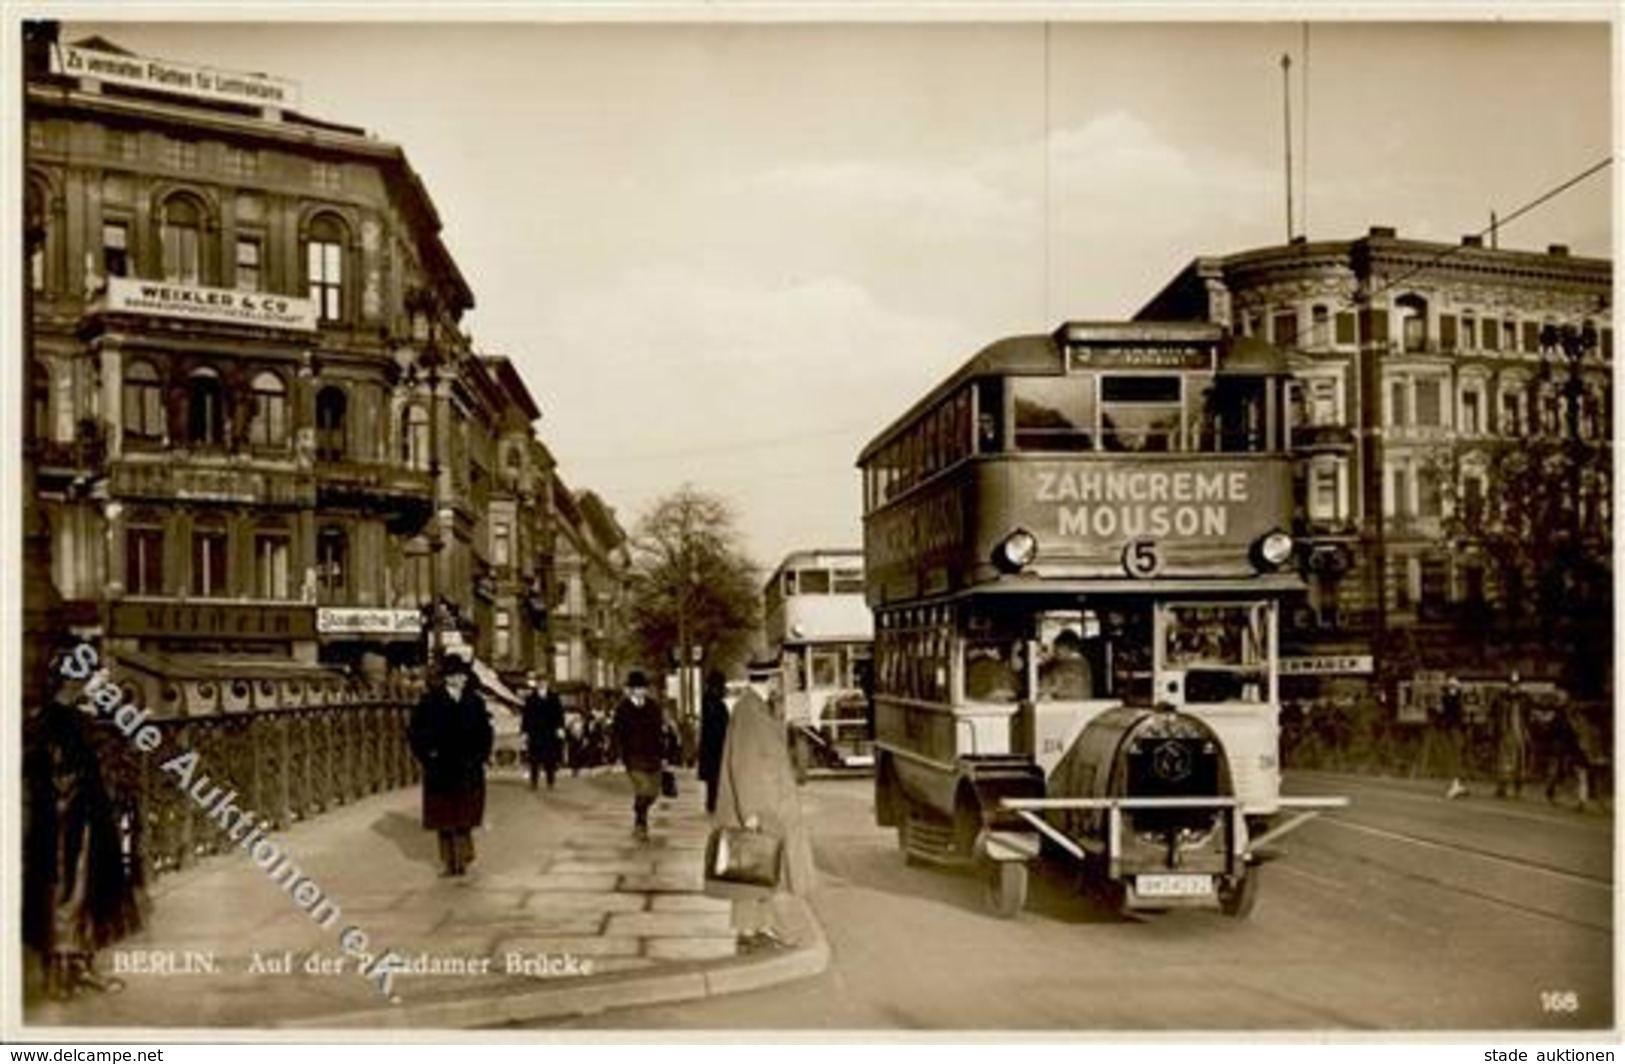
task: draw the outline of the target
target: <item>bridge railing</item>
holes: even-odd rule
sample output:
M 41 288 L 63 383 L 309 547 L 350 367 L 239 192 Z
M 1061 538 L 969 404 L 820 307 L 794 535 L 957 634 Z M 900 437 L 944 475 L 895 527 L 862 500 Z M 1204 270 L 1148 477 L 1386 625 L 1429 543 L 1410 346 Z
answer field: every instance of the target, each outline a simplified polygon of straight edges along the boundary
M 156 754 L 140 753 L 120 737 L 97 744 L 112 763 L 104 767 L 120 818 L 127 859 L 150 878 L 188 866 L 200 858 L 231 850 L 254 825 L 270 834 L 368 796 L 414 784 L 421 774 L 406 742 L 411 704 L 391 700 L 155 720 L 164 738 Z M 234 841 L 209 813 L 221 799 L 212 795 L 215 788 L 253 821 Z M 189 789 L 175 758 L 195 751 Z

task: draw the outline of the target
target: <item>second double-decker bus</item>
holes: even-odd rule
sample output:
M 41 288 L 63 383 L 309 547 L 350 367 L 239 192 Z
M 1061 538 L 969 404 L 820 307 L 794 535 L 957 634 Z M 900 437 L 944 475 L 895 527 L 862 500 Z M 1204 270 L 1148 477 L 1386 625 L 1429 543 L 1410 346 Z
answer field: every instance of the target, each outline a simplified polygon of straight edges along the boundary
M 814 767 L 865 768 L 873 764 L 868 699 L 872 675 L 873 622 L 863 591 L 863 554 L 854 548 L 792 551 L 764 586 L 764 621 L 770 658 L 778 663 L 775 689 L 789 732 L 790 749 L 799 775 Z
M 1250 910 L 1268 843 L 1336 799 L 1288 799 L 1279 794 L 1277 628 L 1282 599 L 1303 589 L 1294 561 L 1284 361 L 1274 348 L 1205 323 L 1067 323 L 1051 335 L 1021 336 L 992 343 L 908 410 L 862 451 L 867 598 L 875 613 L 876 811 L 911 859 L 978 862 L 994 909 L 1010 915 L 1025 902 L 1026 864 L 1045 844 L 1082 862 L 1086 881 L 1119 909 L 1209 904 L 1237 916 Z M 1272 827 L 1272 818 L 1291 806 L 1298 814 Z

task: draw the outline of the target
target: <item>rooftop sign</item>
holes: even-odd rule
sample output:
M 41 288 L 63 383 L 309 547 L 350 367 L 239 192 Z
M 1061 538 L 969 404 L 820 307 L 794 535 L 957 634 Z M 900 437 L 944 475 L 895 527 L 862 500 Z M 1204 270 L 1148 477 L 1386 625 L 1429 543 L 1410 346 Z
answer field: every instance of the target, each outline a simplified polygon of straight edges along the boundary
M 112 84 L 209 100 L 281 109 L 297 109 L 299 89 L 296 83 L 259 74 L 234 72 L 143 57 L 123 55 L 59 43 L 52 51 L 53 72 L 72 77 L 89 78 Z

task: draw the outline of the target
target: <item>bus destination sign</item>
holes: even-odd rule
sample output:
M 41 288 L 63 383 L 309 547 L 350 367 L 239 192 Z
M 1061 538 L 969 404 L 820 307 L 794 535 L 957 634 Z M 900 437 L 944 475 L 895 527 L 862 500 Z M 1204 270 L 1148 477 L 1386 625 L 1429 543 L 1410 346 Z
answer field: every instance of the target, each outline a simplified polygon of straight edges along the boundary
M 1090 370 L 1113 369 L 1210 371 L 1214 368 L 1215 348 L 1211 346 L 1190 344 L 1113 344 L 1108 346 L 1076 345 L 1068 348 L 1070 370 Z

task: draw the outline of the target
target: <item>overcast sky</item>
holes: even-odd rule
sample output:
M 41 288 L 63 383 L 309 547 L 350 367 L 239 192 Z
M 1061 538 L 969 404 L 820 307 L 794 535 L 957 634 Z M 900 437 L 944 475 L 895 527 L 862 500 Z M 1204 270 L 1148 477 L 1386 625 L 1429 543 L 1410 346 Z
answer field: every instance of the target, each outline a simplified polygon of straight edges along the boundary
M 500 24 L 68 22 L 65 40 L 97 32 L 140 54 L 294 79 L 306 113 L 359 126 L 403 146 L 440 209 L 446 242 L 474 289 L 477 307 L 465 321 L 481 350 L 514 358 L 544 412 L 538 427 L 571 486 L 598 490 L 630 527 L 651 501 L 687 480 L 734 503 L 752 556 L 770 567 L 791 548 L 861 544 L 857 452 L 898 413 L 983 345 L 1007 334 L 1048 331 L 1065 318 L 1128 318 L 1191 258 L 1281 243 L 1286 235 L 1281 54 L 1292 53 L 1293 136 L 1300 228 L 1313 239 L 1350 239 L 1381 223 L 1420 239 L 1456 242 L 1612 154 L 1610 35 L 1606 23 L 1313 23 L 1305 62 L 1302 22 L 583 25 L 546 22 L 539 9 Z M 1503 230 L 1501 246 L 1611 255 L 1614 173 L 1606 170 Z

